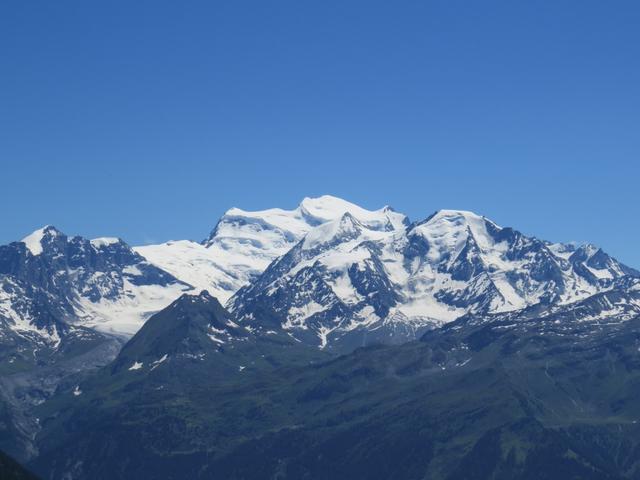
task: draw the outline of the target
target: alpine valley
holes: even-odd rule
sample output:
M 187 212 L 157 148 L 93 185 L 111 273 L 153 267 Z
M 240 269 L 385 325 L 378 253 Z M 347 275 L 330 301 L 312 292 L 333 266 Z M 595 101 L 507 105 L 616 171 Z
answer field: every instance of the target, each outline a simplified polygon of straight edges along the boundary
M 11 456 L 44 479 L 491 479 L 640 479 L 640 274 L 593 245 L 553 243 L 526 235 L 469 211 L 441 210 L 417 222 L 387 206 L 373 212 L 334 197 L 305 198 L 295 210 L 227 211 L 203 242 L 184 240 L 134 247 L 117 238 L 70 237 L 50 225 L 0 248 L 0 451 L 0 478 L 35 478 L 7 456 Z

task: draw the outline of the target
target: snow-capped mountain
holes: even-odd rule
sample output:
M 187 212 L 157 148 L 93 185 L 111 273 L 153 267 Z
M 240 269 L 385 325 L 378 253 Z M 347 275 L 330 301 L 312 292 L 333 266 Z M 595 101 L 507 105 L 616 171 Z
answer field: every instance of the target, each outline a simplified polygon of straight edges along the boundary
M 224 303 L 241 287 L 246 285 L 263 272 L 272 261 L 283 255 L 315 227 L 340 217 L 348 211 L 363 220 L 378 221 L 378 213 L 369 211 L 347 201 L 331 196 L 322 196 L 317 198 L 305 198 L 296 209 L 290 210 L 276 208 L 252 212 L 233 207 L 223 215 L 207 239 L 200 243 L 186 240 L 169 242 L 158 245 L 135 247 L 134 250 L 153 264 L 200 290 L 206 290 Z M 391 221 L 402 223 L 404 215 L 390 215 Z
M 2 414 L 0 446 L 25 457 L 35 453 L 34 439 L 39 427 L 37 417 L 26 413 L 46 400 L 68 379 L 105 365 L 115 357 L 122 346 L 124 339 L 137 331 L 149 316 L 167 305 L 183 292 L 194 290 L 148 262 L 119 239 L 105 238 L 90 240 L 79 237 L 68 237 L 53 227 L 47 226 L 16 242 L 0 247 L 0 409 Z M 16 432 L 7 438 L 6 431 Z
M 612 288 L 616 279 L 639 276 L 638 272 L 621 264 L 601 250 L 589 245 L 579 247 L 545 242 L 497 224 L 472 212 L 443 210 L 420 222 L 409 224 L 405 221 L 384 221 L 390 209 L 377 212 L 378 222 L 349 213 L 313 229 L 285 255 L 277 260 L 255 281 L 239 290 L 228 305 L 239 321 L 248 323 L 256 328 L 280 326 L 302 341 L 314 343 L 322 348 L 333 345 L 348 349 L 371 342 L 404 342 L 425 330 L 456 319 L 468 313 L 484 314 L 519 310 L 535 304 L 554 305 L 568 304 Z
M 497 224 L 469 211 L 440 210 L 422 222 L 411 223 L 406 216 L 388 207 L 371 211 L 332 196 L 305 199 L 293 210 L 273 209 L 251 212 L 235 208 L 228 210 L 202 244 L 185 240 L 132 248 L 117 238 L 86 239 L 68 236 L 49 226 L 0 249 L 0 316 L 6 331 L 31 336 L 51 345 L 59 343 L 61 332 L 81 327 L 128 336 L 133 335 L 150 315 L 165 307 L 185 292 L 208 291 L 228 307 L 237 320 L 252 329 L 282 329 L 298 339 L 324 348 L 342 344 L 348 349 L 371 342 L 403 342 L 426 330 L 471 313 L 493 313 L 519 310 L 535 304 L 564 305 L 610 289 L 618 279 L 638 277 L 637 273 L 591 245 L 578 246 L 545 242 Z
M 55 346 L 61 341 L 61 335 L 80 327 L 93 328 L 99 331 L 127 335 L 135 333 L 148 317 L 168 304 L 183 292 L 193 289 L 166 272 L 150 264 L 121 240 L 116 238 L 104 238 L 89 240 L 76 236 L 70 238 L 50 225 L 34 232 L 21 241 L 0 247 L 0 321 L 5 326 L 3 336 L 10 332 Z

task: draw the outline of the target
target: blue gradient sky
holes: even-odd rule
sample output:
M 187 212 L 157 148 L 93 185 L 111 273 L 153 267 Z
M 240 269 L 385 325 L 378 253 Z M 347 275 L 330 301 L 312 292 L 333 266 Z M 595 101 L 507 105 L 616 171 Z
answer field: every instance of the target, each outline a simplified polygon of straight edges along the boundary
M 135 244 L 179 238 L 203 239 L 226 208 L 294 207 L 302 197 L 331 193 L 373 209 L 388 204 L 417 220 L 440 208 L 469 209 L 530 234 L 556 241 L 592 241 L 631 265 L 640 266 L 638 188 L 640 172 L 640 4 L 636 1 L 436 1 L 398 2 L 222 1 L 218 2 L 110 1 L 29 2 L 9 0 L 0 5 L 0 243 L 18 239 L 43 224 L 54 224 L 67 233 L 93 236 L 118 235 Z

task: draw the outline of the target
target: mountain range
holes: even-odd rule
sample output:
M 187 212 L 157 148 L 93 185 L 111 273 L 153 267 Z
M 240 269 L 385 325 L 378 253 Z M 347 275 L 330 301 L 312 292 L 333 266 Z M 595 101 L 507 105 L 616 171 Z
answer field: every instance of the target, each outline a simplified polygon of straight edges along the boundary
M 134 247 L 117 238 L 69 237 L 50 225 L 0 248 L 0 449 L 27 463 L 45 478 L 590 478 L 640 478 L 636 421 L 640 414 L 633 399 L 638 390 L 640 298 L 640 274 L 595 246 L 555 243 L 529 236 L 469 211 L 441 210 L 417 222 L 387 206 L 373 212 L 334 197 L 305 198 L 296 209 L 249 212 L 235 208 L 226 212 L 203 242 L 184 240 Z

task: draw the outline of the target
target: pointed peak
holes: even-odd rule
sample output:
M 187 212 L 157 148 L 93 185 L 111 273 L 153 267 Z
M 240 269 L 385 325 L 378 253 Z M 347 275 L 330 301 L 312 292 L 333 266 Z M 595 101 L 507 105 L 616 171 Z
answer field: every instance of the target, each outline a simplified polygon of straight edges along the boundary
M 52 225 L 48 225 L 36 230 L 22 239 L 21 242 L 25 244 L 28 250 L 35 256 L 40 255 L 43 251 L 43 240 L 50 238 L 54 238 L 58 236 L 65 235 Z
M 184 294 L 167 307 L 151 316 L 141 328 L 123 348 L 114 362 L 114 369 L 118 371 L 129 370 L 138 363 L 146 365 L 159 364 L 165 356 L 172 358 L 179 358 L 185 354 L 192 354 L 216 350 L 222 345 L 238 337 L 246 335 L 231 319 L 229 314 L 219 302 L 205 290 L 197 294 Z
M 29 235 L 39 234 L 37 233 L 39 233 L 43 235 L 50 235 L 55 236 L 64 234 L 54 226 L 50 224 L 48 224 L 36 230 Z
M 345 212 L 340 218 L 340 224 L 343 225 L 361 225 L 357 218 L 354 217 L 351 213 L 347 212 Z
M 603 250 L 599 247 L 593 244 L 589 243 L 584 243 L 578 246 L 577 245 L 576 251 L 582 252 L 589 257 L 593 256 L 597 253 L 602 251 Z
M 349 241 L 361 235 L 364 227 L 360 221 L 349 212 L 344 212 L 342 216 L 334 220 L 325 223 L 311 230 L 306 236 L 304 242 L 304 249 L 310 249 L 318 246 L 336 242 Z
M 564 257 L 569 259 L 574 262 L 578 262 L 580 263 L 589 261 L 590 258 L 594 257 L 597 253 L 603 251 L 595 245 L 588 243 L 583 243 L 581 244 L 574 244 L 573 250 L 566 250 Z M 553 252 L 562 254 L 557 247 Z
M 215 297 L 214 297 L 208 292 L 209 291 L 205 289 L 196 295 L 192 295 L 192 297 L 196 297 L 200 300 L 209 302 L 215 300 Z
M 210 295 L 208 291 L 205 289 L 197 293 L 185 293 L 178 298 L 173 303 L 170 307 L 177 305 L 187 305 L 198 304 L 203 305 L 212 303 L 216 305 L 221 305 L 217 299 L 214 296 Z
M 336 234 L 345 235 L 356 236 L 360 234 L 363 228 L 366 228 L 360 221 L 349 212 L 345 212 L 339 220 L 338 223 L 339 226 Z

